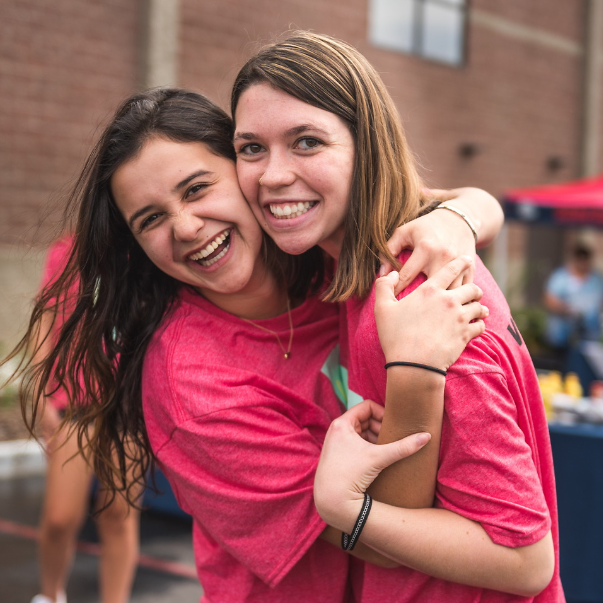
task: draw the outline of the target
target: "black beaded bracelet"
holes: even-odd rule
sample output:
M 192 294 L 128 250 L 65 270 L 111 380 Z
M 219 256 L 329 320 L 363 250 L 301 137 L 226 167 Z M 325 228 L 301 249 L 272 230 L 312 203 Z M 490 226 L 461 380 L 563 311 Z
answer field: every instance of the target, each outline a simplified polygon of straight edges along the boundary
M 400 361 L 398 362 L 391 362 L 384 365 L 384 368 L 387 369 L 393 366 L 407 366 L 419 368 L 431 371 L 446 376 L 448 371 L 435 367 L 428 365 L 418 363 L 410 362 L 404 362 Z
M 368 517 L 372 504 L 372 499 L 365 491 L 363 505 L 355 524 L 351 534 L 342 533 L 342 538 L 341 545 L 343 550 L 352 551 L 362 531 Z

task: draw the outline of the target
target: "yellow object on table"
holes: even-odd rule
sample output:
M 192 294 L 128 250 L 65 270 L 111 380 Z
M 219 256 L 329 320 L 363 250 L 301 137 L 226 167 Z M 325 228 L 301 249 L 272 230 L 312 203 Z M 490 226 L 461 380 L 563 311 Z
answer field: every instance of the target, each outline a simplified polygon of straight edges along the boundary
M 541 392 L 543 399 L 547 419 L 551 419 L 553 415 L 552 399 L 553 395 L 563 391 L 563 381 L 561 375 L 558 371 L 549 371 L 551 372 L 538 374 L 538 378 Z
M 584 394 L 578 375 L 575 373 L 568 373 L 565 378 L 564 387 L 564 393 L 565 393 L 575 398 L 581 398 Z

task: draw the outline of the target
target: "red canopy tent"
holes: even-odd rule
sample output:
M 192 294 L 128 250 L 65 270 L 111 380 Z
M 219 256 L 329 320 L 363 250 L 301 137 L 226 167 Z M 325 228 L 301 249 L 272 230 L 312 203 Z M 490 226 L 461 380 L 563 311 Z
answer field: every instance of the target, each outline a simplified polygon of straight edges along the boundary
M 603 227 L 603 175 L 592 178 L 559 184 L 547 185 L 523 189 L 515 189 L 507 191 L 503 198 L 503 205 L 507 219 L 535 223 L 570 227 L 583 226 L 590 226 Z

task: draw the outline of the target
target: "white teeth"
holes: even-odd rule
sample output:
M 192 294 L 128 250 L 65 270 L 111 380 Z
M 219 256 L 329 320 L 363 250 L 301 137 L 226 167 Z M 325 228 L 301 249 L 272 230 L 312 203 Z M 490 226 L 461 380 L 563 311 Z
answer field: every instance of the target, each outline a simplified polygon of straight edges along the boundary
M 220 259 L 228 252 L 230 245 L 230 243 L 228 246 L 224 248 L 221 252 L 211 259 L 209 260 L 200 260 L 198 263 L 205 267 L 208 267 L 212 265 Z
M 224 242 L 230 233 L 230 229 L 218 236 L 203 249 L 193 255 L 189 256 L 189 259 L 194 260 L 200 260 L 207 257 L 216 250 L 218 246 Z M 213 258 L 209 261 L 212 263 L 217 258 Z M 222 257 L 222 252 L 215 257 Z
M 268 205 L 271 212 L 275 217 L 280 218 L 289 219 L 297 217 L 305 213 L 317 203 L 315 202 L 297 202 L 299 203 L 288 205 Z

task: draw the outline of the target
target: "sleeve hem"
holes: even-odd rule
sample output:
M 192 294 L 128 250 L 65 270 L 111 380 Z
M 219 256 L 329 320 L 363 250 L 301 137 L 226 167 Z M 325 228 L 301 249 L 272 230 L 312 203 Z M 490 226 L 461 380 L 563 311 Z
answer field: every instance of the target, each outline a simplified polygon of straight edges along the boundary
M 494 543 L 500 545 L 510 548 L 515 548 L 532 545 L 541 540 L 551 529 L 551 522 L 549 518 L 547 521 L 529 533 L 521 534 L 516 532 L 512 533 L 508 530 L 501 529 L 493 526 L 482 523 L 481 525 L 488 534 Z
M 267 575 L 265 581 L 269 587 L 273 588 L 277 586 L 292 568 L 303 556 L 316 540 L 328 525 L 316 513 L 315 520 L 310 526 L 305 535 L 301 537 L 295 545 L 290 555 L 285 558 L 271 573 Z

